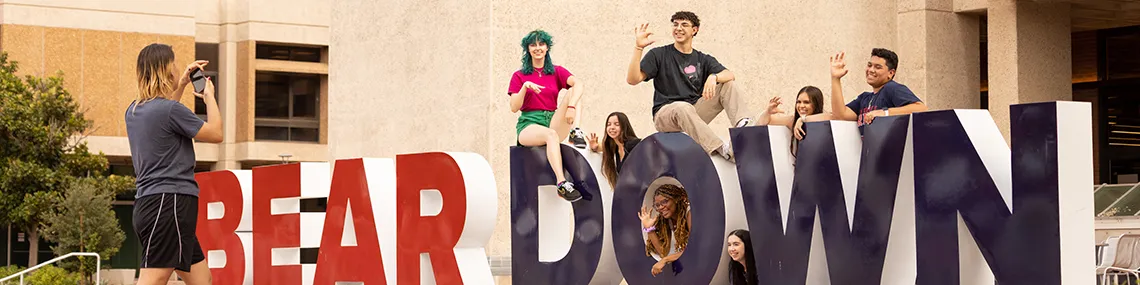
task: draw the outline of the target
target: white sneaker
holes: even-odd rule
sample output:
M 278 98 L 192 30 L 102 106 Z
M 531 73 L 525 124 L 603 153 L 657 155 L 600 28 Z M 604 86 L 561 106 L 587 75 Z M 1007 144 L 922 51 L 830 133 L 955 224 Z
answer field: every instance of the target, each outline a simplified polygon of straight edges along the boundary
M 749 118 L 744 118 L 740 120 L 739 120 L 736 125 L 736 128 L 741 128 L 750 125 L 751 121 Z
M 736 163 L 735 162 L 734 156 L 731 149 L 729 145 L 726 144 L 716 151 L 721 157 L 728 161 L 732 163 Z

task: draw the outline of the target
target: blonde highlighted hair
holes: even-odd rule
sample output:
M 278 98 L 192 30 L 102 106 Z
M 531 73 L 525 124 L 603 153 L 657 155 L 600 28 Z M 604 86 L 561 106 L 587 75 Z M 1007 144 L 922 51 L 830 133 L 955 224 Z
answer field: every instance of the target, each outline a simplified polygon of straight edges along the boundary
M 176 82 L 172 70 L 172 64 L 174 60 L 174 53 L 171 47 L 165 44 L 153 43 L 143 48 L 138 55 L 136 72 L 138 83 L 138 94 L 136 100 L 135 106 L 143 104 L 156 98 L 164 96 L 174 91 Z

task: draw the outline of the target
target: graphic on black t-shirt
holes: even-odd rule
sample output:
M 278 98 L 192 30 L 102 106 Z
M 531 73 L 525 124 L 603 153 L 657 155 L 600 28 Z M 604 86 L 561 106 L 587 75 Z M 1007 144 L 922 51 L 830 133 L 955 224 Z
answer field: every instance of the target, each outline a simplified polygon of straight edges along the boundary
M 696 87 L 702 85 L 700 81 L 701 77 L 699 73 L 700 69 L 700 63 L 693 64 L 686 62 L 682 62 L 680 69 L 682 73 L 685 77 L 687 82 L 693 89 L 699 89 Z
M 655 115 L 660 108 L 668 103 L 682 101 L 695 104 L 700 97 L 707 77 L 711 74 L 722 72 L 726 68 L 713 57 L 695 50 L 688 54 L 681 53 L 672 45 L 666 45 L 651 49 L 641 61 L 641 70 L 646 76 L 645 81 L 653 80 L 654 92 L 652 113 Z

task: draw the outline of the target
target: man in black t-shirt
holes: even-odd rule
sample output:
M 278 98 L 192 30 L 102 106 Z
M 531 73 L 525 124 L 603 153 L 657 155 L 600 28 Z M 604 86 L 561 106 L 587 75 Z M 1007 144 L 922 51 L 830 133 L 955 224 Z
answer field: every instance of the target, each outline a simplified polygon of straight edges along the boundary
M 636 43 L 633 57 L 628 68 L 627 83 L 635 85 L 652 79 L 654 88 L 653 105 L 652 111 L 656 128 L 660 132 L 686 132 L 709 154 L 717 153 L 727 160 L 735 162 L 731 148 L 717 136 L 707 124 L 723 111 L 737 127 L 748 126 L 752 120 L 752 112 L 743 104 L 741 91 L 733 83 L 734 75 L 712 56 L 693 49 L 692 40 L 699 30 L 700 22 L 695 14 L 682 10 L 670 17 L 673 24 L 672 33 L 675 40 L 673 44 L 656 47 L 648 51 L 642 60 L 642 50 L 656 41 L 648 39 L 652 32 L 647 32 L 648 24 L 642 24 L 635 28 Z
M 898 55 L 891 51 L 881 48 L 874 48 L 865 70 L 866 82 L 873 88 L 873 92 L 864 92 L 855 99 L 845 104 L 841 84 L 841 79 L 847 72 L 844 59 L 845 53 L 840 53 L 831 57 L 832 90 L 832 107 L 834 118 L 851 121 L 857 121 L 861 134 L 864 125 L 872 123 L 875 118 L 882 116 L 903 115 L 927 110 L 927 106 L 905 85 L 893 81 L 898 63 Z

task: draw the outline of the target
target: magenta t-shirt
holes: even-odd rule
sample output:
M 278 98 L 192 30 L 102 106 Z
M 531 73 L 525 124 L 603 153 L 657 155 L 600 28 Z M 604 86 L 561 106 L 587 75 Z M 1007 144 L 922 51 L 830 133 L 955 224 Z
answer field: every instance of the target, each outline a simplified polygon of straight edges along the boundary
M 537 94 L 528 89 L 522 106 L 519 110 L 526 111 L 553 111 L 557 109 L 559 90 L 568 88 L 567 83 L 568 78 L 573 75 L 567 69 L 556 65 L 554 75 L 543 74 L 541 69 L 536 69 L 531 75 L 524 75 L 521 70 L 517 71 L 512 75 L 508 91 L 508 95 L 518 93 L 522 89 L 523 83 L 529 81 L 541 86 L 543 86 L 541 93 Z

